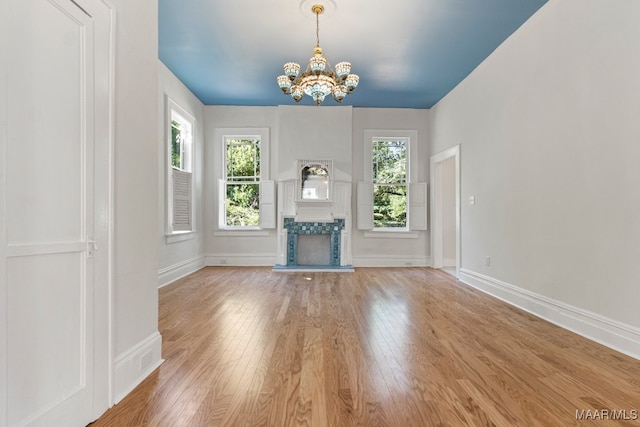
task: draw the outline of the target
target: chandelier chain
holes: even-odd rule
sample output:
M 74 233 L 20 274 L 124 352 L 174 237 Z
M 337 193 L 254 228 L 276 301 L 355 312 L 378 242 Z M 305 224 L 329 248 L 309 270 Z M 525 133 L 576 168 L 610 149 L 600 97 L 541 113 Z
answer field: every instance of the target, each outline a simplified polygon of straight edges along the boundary
M 320 47 L 319 40 L 319 13 L 316 9 L 316 47 Z

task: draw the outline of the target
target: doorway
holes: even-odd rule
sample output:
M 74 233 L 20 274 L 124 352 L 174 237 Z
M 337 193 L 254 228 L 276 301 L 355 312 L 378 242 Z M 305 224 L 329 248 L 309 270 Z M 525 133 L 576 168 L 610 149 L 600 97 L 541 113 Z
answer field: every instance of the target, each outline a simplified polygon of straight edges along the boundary
M 461 265 L 460 186 L 460 146 L 457 145 L 431 157 L 430 167 L 431 175 L 431 229 L 432 267 L 452 272 L 457 279 Z

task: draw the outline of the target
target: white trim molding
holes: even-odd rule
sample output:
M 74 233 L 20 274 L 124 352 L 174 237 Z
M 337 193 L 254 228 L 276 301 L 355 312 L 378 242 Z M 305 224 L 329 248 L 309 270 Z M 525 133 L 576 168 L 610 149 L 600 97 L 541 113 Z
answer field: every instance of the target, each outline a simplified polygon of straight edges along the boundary
M 276 257 L 275 253 L 213 253 L 205 255 L 205 266 L 267 266 L 271 267 L 276 264 Z
M 164 359 L 161 358 L 162 336 L 156 331 L 126 351 L 115 359 L 114 370 L 114 403 L 118 403 L 159 366 L 163 363 Z
M 395 231 L 379 230 L 372 231 L 364 231 L 364 238 L 381 238 L 404 239 L 417 239 L 419 236 L 419 232 L 415 231 Z
M 427 267 L 431 265 L 431 258 L 424 256 L 416 256 L 390 255 L 387 254 L 383 255 L 369 255 L 353 256 L 353 266 L 356 267 Z
M 459 280 L 466 284 L 556 325 L 596 342 L 632 357 L 640 360 L 640 329 L 608 318 L 598 314 L 525 290 L 511 284 L 465 269 L 460 269 Z
M 198 256 L 180 262 L 165 268 L 158 270 L 158 288 L 168 285 L 173 282 L 197 271 L 205 267 L 204 256 Z
M 442 205 L 443 190 L 442 163 L 449 158 L 453 158 L 455 163 L 455 210 L 456 214 L 455 223 L 456 257 L 455 261 L 456 271 L 456 277 L 458 277 L 461 263 L 461 173 L 460 145 L 456 145 L 430 157 L 430 183 L 431 187 L 430 196 L 430 223 L 432 268 L 441 268 L 445 266 L 444 260 L 443 245 L 444 231 Z

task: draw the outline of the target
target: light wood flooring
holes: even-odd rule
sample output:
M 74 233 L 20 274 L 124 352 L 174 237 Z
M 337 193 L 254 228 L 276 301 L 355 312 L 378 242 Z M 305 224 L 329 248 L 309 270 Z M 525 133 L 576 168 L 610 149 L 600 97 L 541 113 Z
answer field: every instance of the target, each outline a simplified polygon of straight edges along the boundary
M 357 268 L 355 273 L 282 273 L 263 267 L 209 267 L 159 290 L 159 323 L 165 362 L 129 395 L 95 422 L 91 427 L 114 426 L 312 426 L 532 426 L 621 425 L 639 426 L 640 394 L 640 362 L 557 327 L 462 284 L 448 274 L 427 268 Z M 626 421 L 611 421 L 612 414 L 603 417 L 603 409 Z M 577 420 L 577 412 L 592 419 Z

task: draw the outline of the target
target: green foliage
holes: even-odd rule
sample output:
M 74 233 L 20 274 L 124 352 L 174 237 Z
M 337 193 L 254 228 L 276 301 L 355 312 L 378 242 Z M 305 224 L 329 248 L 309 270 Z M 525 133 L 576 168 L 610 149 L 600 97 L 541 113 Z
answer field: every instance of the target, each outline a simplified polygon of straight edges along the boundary
M 407 192 L 406 181 L 407 149 L 405 141 L 382 140 L 373 142 L 374 203 L 374 227 L 379 228 L 401 228 L 407 226 Z
M 374 225 L 376 228 L 385 227 L 399 228 L 406 227 L 407 223 L 406 201 L 406 185 L 374 185 Z
M 226 195 L 226 224 L 229 226 L 258 226 L 260 222 L 259 213 L 259 184 L 228 184 Z
M 180 123 L 172 119 L 171 126 L 171 166 L 182 170 L 181 147 L 181 134 Z
M 259 213 L 259 178 L 260 174 L 259 155 L 259 141 L 242 139 L 228 139 L 227 144 L 226 161 L 227 175 L 226 198 L 226 225 L 231 226 L 258 226 L 260 222 Z
M 398 183 L 402 183 L 406 181 L 406 164 L 407 162 L 405 141 L 374 141 L 373 160 L 373 164 L 374 182 L 380 184 L 384 183 L 389 184 Z
M 227 153 L 226 157 L 227 177 L 229 180 L 240 181 L 254 181 L 258 179 L 260 174 L 259 151 L 259 146 L 255 140 L 227 140 Z

